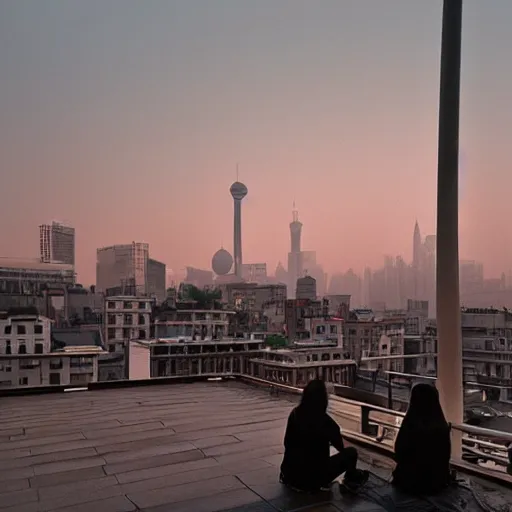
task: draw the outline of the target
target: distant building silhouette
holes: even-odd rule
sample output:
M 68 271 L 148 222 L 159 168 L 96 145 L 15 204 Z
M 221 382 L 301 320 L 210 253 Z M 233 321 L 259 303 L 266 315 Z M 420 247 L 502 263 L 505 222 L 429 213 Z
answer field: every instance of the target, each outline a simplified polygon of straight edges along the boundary
M 46 263 L 62 263 L 75 266 L 75 229 L 53 221 L 52 224 L 44 224 L 40 226 L 40 248 L 41 262 Z

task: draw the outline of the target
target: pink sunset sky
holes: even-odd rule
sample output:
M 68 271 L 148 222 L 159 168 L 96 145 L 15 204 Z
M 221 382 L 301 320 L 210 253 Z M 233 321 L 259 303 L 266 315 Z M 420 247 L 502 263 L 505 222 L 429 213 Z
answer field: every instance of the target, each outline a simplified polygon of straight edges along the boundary
M 150 243 L 150 255 L 178 271 L 187 265 L 209 268 L 212 254 L 222 245 L 232 251 L 233 209 L 229 188 L 236 177 L 236 162 L 249 193 L 242 206 L 244 262 L 267 262 L 272 273 L 278 261 L 286 262 L 292 205 L 295 199 L 303 225 L 303 249 L 315 251 L 328 273 L 381 265 L 386 253 L 411 259 L 414 222 L 418 219 L 423 235 L 435 233 L 437 122 L 442 1 L 438 0 L 259 0 L 166 0 L 87 0 L 7 0 L 0 3 L 0 159 L 2 199 L 0 203 L 0 256 L 38 257 L 38 225 L 56 219 L 76 227 L 79 282 L 94 283 L 96 248 L 136 240 Z M 510 57 L 512 6 L 511 0 L 465 0 L 461 114 L 461 258 L 483 260 L 487 277 L 512 270 L 512 236 L 510 228 L 512 177 L 510 165 L 512 66 Z

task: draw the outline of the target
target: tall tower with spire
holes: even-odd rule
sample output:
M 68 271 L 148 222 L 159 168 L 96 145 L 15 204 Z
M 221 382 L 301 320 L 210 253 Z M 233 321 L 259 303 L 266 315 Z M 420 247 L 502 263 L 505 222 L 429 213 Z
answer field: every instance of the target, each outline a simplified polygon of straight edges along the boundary
M 248 191 L 247 187 L 242 183 L 237 181 L 231 185 L 230 192 L 234 201 L 234 242 L 233 240 L 234 253 L 235 275 L 240 278 L 242 273 L 242 231 L 241 208 L 242 199 L 247 195 Z M 238 169 L 237 174 L 238 176 Z
M 299 221 L 298 212 L 293 202 L 292 221 L 290 225 L 291 249 L 288 255 L 288 292 L 287 294 L 289 298 L 295 298 L 296 283 L 298 278 L 302 277 L 303 269 L 303 254 L 301 251 L 301 241 L 302 223 Z
M 413 267 L 419 268 L 421 259 L 422 243 L 421 233 L 419 226 L 418 221 L 416 221 L 414 230 L 413 241 Z
M 291 253 L 301 253 L 301 240 L 302 224 L 299 220 L 298 216 L 298 212 L 295 206 L 295 201 L 293 204 L 292 217 L 292 221 L 290 224 L 291 248 Z

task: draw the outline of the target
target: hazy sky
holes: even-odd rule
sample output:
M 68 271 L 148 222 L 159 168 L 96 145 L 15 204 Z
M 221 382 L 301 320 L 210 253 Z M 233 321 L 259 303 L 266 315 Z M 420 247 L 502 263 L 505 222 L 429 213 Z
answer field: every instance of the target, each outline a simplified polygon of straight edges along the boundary
M 384 254 L 402 254 L 410 260 L 414 222 L 417 217 L 424 235 L 435 231 L 435 201 L 441 0 L 0 0 L 0 256 L 39 256 L 38 224 L 56 219 L 69 223 L 77 229 L 77 264 L 80 282 L 94 282 L 96 247 L 135 240 L 149 242 L 151 255 L 177 270 L 187 264 L 209 268 L 211 256 L 222 244 L 232 251 L 232 203 L 228 189 L 236 177 L 236 162 L 240 163 L 240 178 L 250 189 L 243 206 L 243 246 L 245 262 L 267 261 L 272 271 L 279 260 L 286 261 L 292 204 L 295 198 L 303 224 L 304 249 L 316 249 L 327 271 L 380 265 Z M 512 268 L 510 141 L 511 137 L 512 45 L 512 0 L 464 0 L 461 142 L 464 164 L 461 209 L 461 256 L 484 260 L 488 276 Z

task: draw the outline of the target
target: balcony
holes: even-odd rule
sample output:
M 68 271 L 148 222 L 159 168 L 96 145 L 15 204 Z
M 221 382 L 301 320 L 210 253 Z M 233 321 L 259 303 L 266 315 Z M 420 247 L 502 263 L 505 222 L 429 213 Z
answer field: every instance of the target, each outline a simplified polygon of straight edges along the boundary
M 16 510 L 60 511 L 89 510 L 201 512 L 230 511 L 341 511 L 376 512 L 390 510 L 440 510 L 439 501 L 426 502 L 399 495 L 387 482 L 393 465 L 390 457 L 392 442 L 380 433 L 384 427 L 397 428 L 391 418 L 401 414 L 344 399 L 331 398 L 331 412 L 342 425 L 347 441 L 358 446 L 362 467 L 371 471 L 370 484 L 356 497 L 341 496 L 336 486 L 329 492 L 316 495 L 297 494 L 280 485 L 278 479 L 286 417 L 299 398 L 300 390 L 278 386 L 279 394 L 269 393 L 268 382 L 245 378 L 243 383 L 236 380 L 184 383 L 184 379 L 155 379 L 148 381 L 91 384 L 90 388 L 111 387 L 108 391 L 84 392 L 1 398 L 5 407 L 0 428 L 0 456 L 2 460 L 0 499 L 2 506 L 17 506 Z M 478 501 L 495 510 L 509 510 L 511 480 L 506 474 L 454 461 L 460 477 L 466 480 L 444 497 L 444 510 L 460 510 L 453 506 L 466 503 L 465 512 L 481 511 Z

